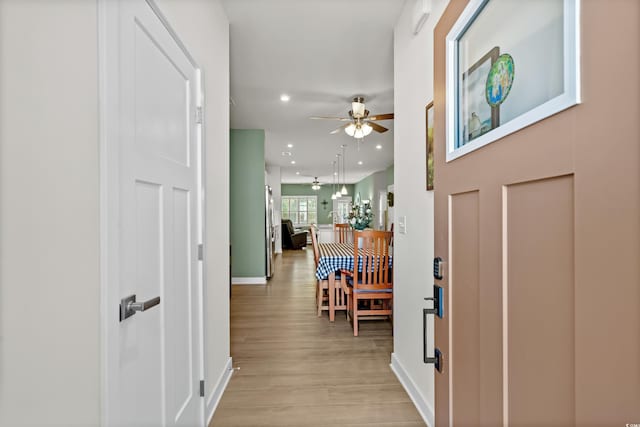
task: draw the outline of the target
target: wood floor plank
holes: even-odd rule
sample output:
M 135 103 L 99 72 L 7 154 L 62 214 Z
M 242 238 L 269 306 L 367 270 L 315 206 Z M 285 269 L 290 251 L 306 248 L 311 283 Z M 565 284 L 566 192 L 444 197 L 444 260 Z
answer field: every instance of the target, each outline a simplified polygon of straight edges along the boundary
M 376 427 L 395 426 L 402 427 L 425 426 L 415 407 L 389 367 L 390 355 L 393 350 L 392 328 L 389 321 L 361 321 L 359 337 L 353 337 L 352 329 L 342 312 L 338 312 L 334 323 L 329 322 L 327 312 L 318 318 L 315 306 L 315 285 L 312 250 L 287 251 L 276 258 L 275 275 L 266 286 L 234 286 L 231 302 L 231 354 L 236 368 L 209 427 L 244 426 L 371 426 Z

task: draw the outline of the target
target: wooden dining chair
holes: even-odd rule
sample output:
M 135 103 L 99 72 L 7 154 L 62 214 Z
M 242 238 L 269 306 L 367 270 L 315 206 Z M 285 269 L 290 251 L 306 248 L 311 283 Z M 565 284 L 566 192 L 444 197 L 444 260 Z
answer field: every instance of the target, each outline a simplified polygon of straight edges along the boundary
M 328 280 L 317 280 L 316 289 L 316 296 L 318 316 L 320 318 L 322 310 L 328 310 L 328 296 L 325 292 L 325 290 L 328 290 Z M 314 254 L 314 261 L 315 269 L 317 270 L 319 262 L 319 248 L 318 246 L 316 230 L 313 225 L 310 229 L 311 234 L 312 246 Z M 314 273 L 315 276 L 315 270 Z
M 350 224 L 334 224 L 334 242 L 339 243 L 350 243 L 354 240 L 352 239 L 353 235 Z
M 329 279 L 317 279 L 316 292 L 317 315 L 320 317 L 323 311 L 329 311 Z M 338 271 L 335 275 L 334 292 L 334 309 L 342 310 L 346 310 L 346 295 L 339 284 L 340 276 Z M 319 248 L 317 240 L 317 231 L 313 225 L 311 231 L 312 245 L 314 253 L 314 259 L 315 269 L 317 270 L 320 258 Z
M 390 268 L 390 253 L 389 249 L 392 236 L 392 232 L 384 231 L 372 231 L 354 231 L 354 266 L 353 271 L 341 270 L 341 287 L 347 295 L 347 311 L 353 325 L 354 336 L 358 336 L 358 322 L 363 319 L 370 318 L 374 316 L 392 316 L 393 280 Z

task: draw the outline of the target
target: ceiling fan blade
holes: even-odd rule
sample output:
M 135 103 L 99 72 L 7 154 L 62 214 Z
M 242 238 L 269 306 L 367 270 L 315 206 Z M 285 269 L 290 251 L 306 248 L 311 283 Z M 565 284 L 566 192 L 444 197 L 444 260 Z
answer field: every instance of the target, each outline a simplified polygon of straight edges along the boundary
M 312 116 L 308 118 L 310 119 L 317 120 L 332 120 L 347 121 L 351 121 L 351 119 L 347 118 L 338 117 L 334 117 L 316 116 Z
M 336 134 L 343 130 L 351 124 L 352 123 L 345 123 L 345 124 L 334 130 L 329 133 L 331 134 Z
M 373 129 L 374 130 L 380 133 L 383 133 L 387 131 L 389 129 L 374 122 L 368 122 L 367 120 L 367 122 Z
M 380 114 L 370 117 L 367 118 L 367 120 L 374 120 L 372 121 L 379 120 L 389 120 L 394 118 L 394 113 L 388 113 L 386 114 Z

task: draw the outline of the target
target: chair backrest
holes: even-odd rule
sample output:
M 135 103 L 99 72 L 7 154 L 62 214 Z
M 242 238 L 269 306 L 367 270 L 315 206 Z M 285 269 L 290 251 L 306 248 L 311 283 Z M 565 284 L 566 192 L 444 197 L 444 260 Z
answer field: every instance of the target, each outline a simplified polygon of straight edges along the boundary
M 288 219 L 282 219 L 281 221 L 284 229 L 285 227 L 286 229 L 286 230 L 291 236 L 295 232 L 292 221 Z
M 350 225 L 345 223 L 346 224 L 334 224 L 334 242 L 339 243 L 351 243 L 353 235 Z
M 317 230 L 315 226 L 316 225 L 311 225 L 310 229 L 312 244 L 314 255 L 314 260 L 316 268 L 317 268 L 319 261 L 319 249 L 317 239 Z
M 392 276 L 389 264 L 391 255 L 389 249 L 392 236 L 392 232 L 382 231 L 367 230 L 354 232 L 354 288 L 370 290 L 375 290 L 392 288 Z

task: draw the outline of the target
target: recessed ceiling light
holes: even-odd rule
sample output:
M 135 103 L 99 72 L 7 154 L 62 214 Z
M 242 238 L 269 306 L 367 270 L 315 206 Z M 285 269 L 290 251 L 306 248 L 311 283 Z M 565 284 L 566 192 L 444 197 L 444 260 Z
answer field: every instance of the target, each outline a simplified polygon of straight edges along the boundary
M 379 150 L 383 149 L 382 148 L 382 145 L 379 144 L 374 147 Z
M 291 164 L 296 164 L 296 162 L 297 161 L 293 160 L 292 159 Z
M 300 175 L 300 172 L 298 171 L 297 170 L 296 175 Z
M 358 161 L 358 165 L 362 165 L 364 163 L 362 161 Z
M 287 145 L 288 148 L 293 148 L 293 144 L 290 143 L 288 144 Z
M 282 154 L 282 156 L 291 156 L 292 154 L 291 152 L 287 151 L 283 151 Z
M 280 100 L 284 102 L 288 102 L 290 100 L 290 96 L 286 94 L 282 94 L 280 97 Z

